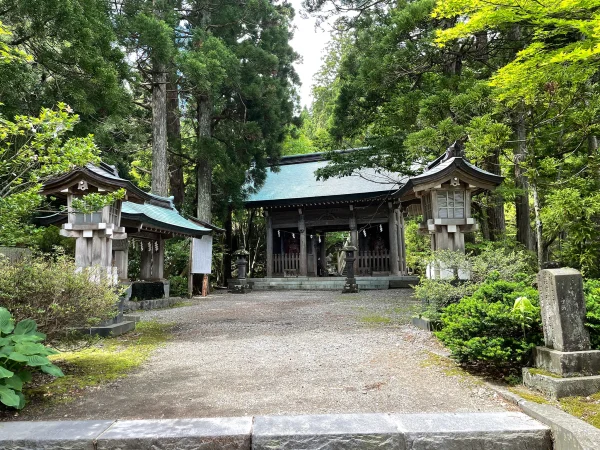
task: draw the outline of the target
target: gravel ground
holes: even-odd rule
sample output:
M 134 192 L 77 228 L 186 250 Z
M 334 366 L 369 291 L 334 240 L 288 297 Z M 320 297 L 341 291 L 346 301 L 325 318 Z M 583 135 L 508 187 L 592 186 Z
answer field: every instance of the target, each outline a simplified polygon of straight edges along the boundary
M 43 419 L 124 419 L 368 412 L 431 412 L 502 411 L 510 407 L 474 378 L 448 369 L 435 355 L 444 355 L 444 349 L 428 334 L 407 324 L 417 305 L 411 298 L 412 290 L 387 290 L 344 295 L 328 291 L 299 291 L 257 292 L 245 295 L 216 294 L 204 299 L 196 299 L 193 306 L 141 313 L 143 319 L 177 323 L 172 340 L 154 353 L 143 367 L 122 380 L 89 391 L 79 400 L 44 411 Z

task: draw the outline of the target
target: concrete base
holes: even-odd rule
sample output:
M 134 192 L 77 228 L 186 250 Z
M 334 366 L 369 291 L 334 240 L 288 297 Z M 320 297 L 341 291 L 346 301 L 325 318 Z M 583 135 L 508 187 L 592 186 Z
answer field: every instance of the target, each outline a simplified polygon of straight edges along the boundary
M 80 330 L 84 334 L 95 335 L 103 337 L 112 337 L 121 335 L 135 329 L 135 322 L 131 321 L 123 321 L 121 322 L 105 326 L 92 327 L 88 329 Z
M 575 396 L 588 396 L 600 392 L 600 376 L 571 377 L 567 378 L 555 377 L 538 373 L 532 373 L 530 368 L 523 368 L 523 381 L 524 385 L 531 389 L 539 391 L 551 398 L 556 400 L 561 398 Z
M 246 284 L 233 284 L 229 290 L 227 291 L 234 294 L 245 294 L 251 292 L 252 290 L 250 286 Z
M 534 356 L 535 367 L 539 368 L 558 375 L 562 377 L 576 377 L 600 375 L 600 351 L 596 350 L 569 352 L 563 352 L 545 347 L 536 347 L 533 354 Z
M 435 330 L 435 328 L 430 320 L 430 319 L 419 317 L 413 317 L 411 320 L 412 325 L 423 330 L 428 331 L 430 332 Z
M 291 277 L 276 278 L 247 278 L 248 284 L 252 284 L 254 290 L 334 290 L 341 291 L 345 285 L 346 277 Z M 419 277 L 415 276 L 356 276 L 357 284 L 360 290 L 383 290 L 397 288 L 409 288 L 419 283 Z
M 141 321 L 141 316 L 137 315 L 129 314 L 124 314 L 123 316 L 123 320 L 128 321 L 134 322 L 136 323 Z
M 135 301 L 126 301 L 124 305 L 124 311 L 148 310 L 166 308 L 172 307 L 175 304 L 183 300 L 179 297 L 175 297 L 171 298 L 165 298 L 149 300 Z

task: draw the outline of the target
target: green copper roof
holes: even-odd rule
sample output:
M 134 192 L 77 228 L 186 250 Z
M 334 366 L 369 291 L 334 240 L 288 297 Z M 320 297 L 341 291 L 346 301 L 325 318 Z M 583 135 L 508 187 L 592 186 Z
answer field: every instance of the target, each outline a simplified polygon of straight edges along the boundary
M 141 204 L 130 202 L 123 202 L 122 207 L 122 217 L 127 219 L 139 221 L 145 224 L 153 225 L 160 228 L 194 236 L 199 236 L 209 234 L 211 230 L 194 223 L 181 216 L 175 208 L 171 209 L 153 205 L 147 203 Z
M 365 198 L 370 198 L 382 195 L 393 195 L 408 179 L 394 174 L 373 169 L 363 169 L 351 176 L 318 181 L 315 175 L 317 169 L 324 167 L 329 163 L 325 160 L 317 161 L 309 161 L 294 163 L 284 163 L 280 165 L 277 172 L 269 169 L 265 183 L 257 193 L 250 195 L 246 203 L 247 207 L 289 204 L 298 204 L 314 202 L 335 201 Z

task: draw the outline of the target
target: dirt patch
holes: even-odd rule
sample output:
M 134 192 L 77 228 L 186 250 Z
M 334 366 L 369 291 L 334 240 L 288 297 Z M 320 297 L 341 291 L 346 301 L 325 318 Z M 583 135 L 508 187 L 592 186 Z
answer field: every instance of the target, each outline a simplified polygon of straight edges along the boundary
M 141 313 L 143 319 L 177 323 L 173 336 L 167 345 L 155 351 L 142 368 L 123 379 L 86 392 L 84 396 L 70 404 L 22 411 L 19 419 L 125 419 L 328 413 L 492 411 L 506 410 L 506 404 L 493 393 L 468 375 L 457 377 L 444 373 L 444 368 L 431 363 L 431 353 L 443 354 L 444 350 L 430 334 L 408 325 L 412 312 L 418 307 L 409 290 L 366 291 L 350 296 L 328 291 L 296 291 L 256 292 L 245 295 L 222 294 L 194 302 L 193 306 Z

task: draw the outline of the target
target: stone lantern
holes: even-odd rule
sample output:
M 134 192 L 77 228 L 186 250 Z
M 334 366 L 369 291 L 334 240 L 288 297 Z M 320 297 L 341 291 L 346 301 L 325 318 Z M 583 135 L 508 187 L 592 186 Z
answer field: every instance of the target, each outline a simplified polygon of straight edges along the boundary
M 483 170 L 471 164 L 463 158 L 462 144 L 457 142 L 447 149 L 446 154 L 436 160 L 421 174 L 410 178 L 406 184 L 401 190 L 403 203 L 420 203 L 423 220 L 419 225 L 419 232 L 430 235 L 432 250 L 450 250 L 464 253 L 465 249 L 464 233 L 476 231 L 478 227 L 476 220 L 472 217 L 471 204 L 472 194 L 483 191 L 491 191 L 502 182 L 503 177 Z M 453 274 L 439 267 L 428 267 L 428 278 L 452 278 Z M 468 278 L 469 274 L 459 274 L 459 278 Z

